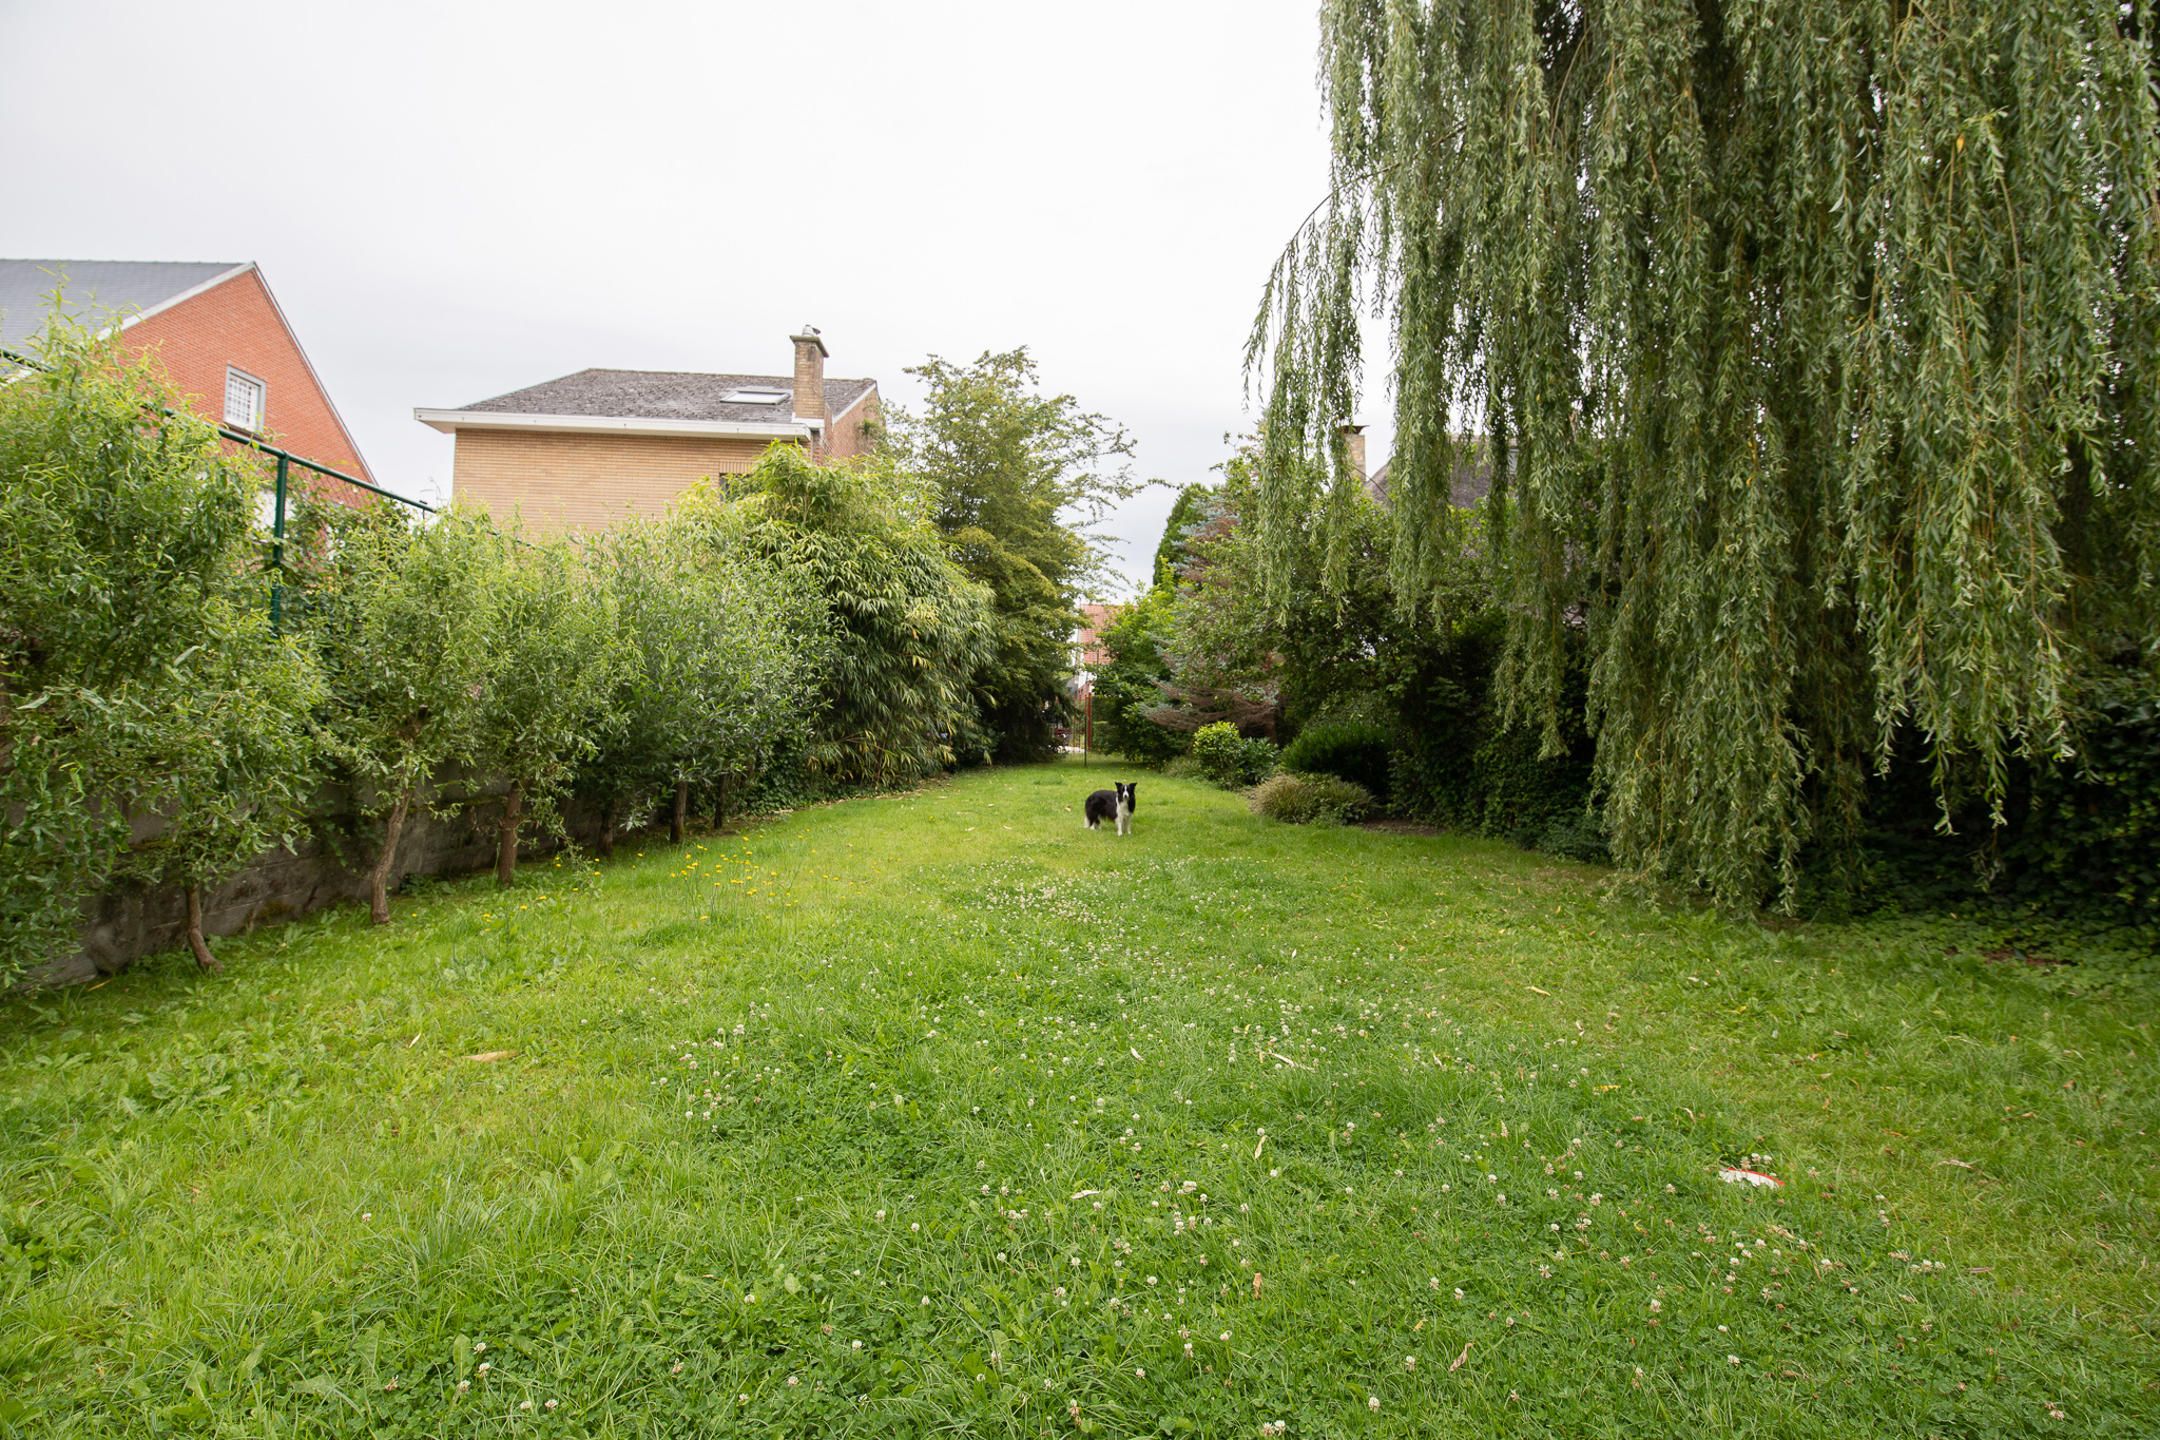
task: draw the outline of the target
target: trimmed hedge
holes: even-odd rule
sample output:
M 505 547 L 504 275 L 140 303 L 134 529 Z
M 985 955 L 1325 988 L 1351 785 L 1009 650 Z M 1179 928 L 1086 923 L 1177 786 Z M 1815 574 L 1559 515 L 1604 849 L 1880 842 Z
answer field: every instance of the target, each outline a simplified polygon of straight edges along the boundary
M 1254 813 L 1285 823 L 1336 825 L 1354 823 L 1367 817 L 1375 808 L 1374 796 L 1364 787 L 1332 775 L 1282 771 L 1270 777 L 1251 790 L 1250 803 Z
M 1283 751 L 1279 760 L 1283 770 L 1315 775 L 1330 775 L 1356 784 L 1383 802 L 1390 792 L 1390 734 L 1384 726 L 1367 721 L 1335 720 L 1318 722 L 1304 728 Z

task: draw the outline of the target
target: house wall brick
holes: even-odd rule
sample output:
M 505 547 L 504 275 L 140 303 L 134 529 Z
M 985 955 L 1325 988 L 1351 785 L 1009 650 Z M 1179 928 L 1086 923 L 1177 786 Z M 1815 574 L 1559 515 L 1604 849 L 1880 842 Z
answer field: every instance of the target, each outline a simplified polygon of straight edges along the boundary
M 828 456 L 834 459 L 843 459 L 864 453 L 870 446 L 872 438 L 882 423 L 879 395 L 874 390 L 842 415 L 832 420 L 829 425 Z
M 235 367 L 265 382 L 264 439 L 287 450 L 373 482 L 373 477 L 277 309 L 259 272 L 251 269 L 166 310 L 138 321 L 121 332 L 126 347 L 153 355 L 198 416 L 222 424 L 227 366 Z M 352 487 L 336 486 L 340 498 L 358 498 Z
M 453 501 L 485 509 L 501 521 L 517 514 L 529 533 L 546 536 L 603 529 L 631 516 L 659 516 L 698 480 L 747 472 L 771 442 L 748 437 L 682 437 L 620 433 L 560 432 L 466 428 L 456 432 Z

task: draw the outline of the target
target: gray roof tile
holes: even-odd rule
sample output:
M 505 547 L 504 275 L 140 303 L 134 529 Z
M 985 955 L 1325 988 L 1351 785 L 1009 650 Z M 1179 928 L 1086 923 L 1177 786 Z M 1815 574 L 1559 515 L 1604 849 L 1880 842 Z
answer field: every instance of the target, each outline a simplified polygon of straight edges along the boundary
M 63 289 L 63 310 L 78 321 L 100 326 L 152 308 L 242 266 L 243 262 L 146 262 L 49 259 L 0 259 L 0 344 L 20 350 L 44 328 L 53 291 Z
M 792 395 L 792 376 L 589 369 L 462 407 L 467 412 L 786 424 L 793 420 L 793 405 L 786 400 L 773 404 L 729 402 L 722 397 L 741 389 L 771 389 Z M 827 414 L 836 418 L 876 385 L 872 379 L 825 379 Z
M 1450 503 L 1457 508 L 1468 509 L 1486 497 L 1492 488 L 1492 466 L 1482 443 L 1478 443 L 1473 454 L 1467 458 L 1458 458 L 1450 487 Z M 1392 460 L 1383 463 L 1366 478 L 1365 486 L 1368 494 L 1383 505 L 1387 503 L 1391 495 L 1390 474 Z

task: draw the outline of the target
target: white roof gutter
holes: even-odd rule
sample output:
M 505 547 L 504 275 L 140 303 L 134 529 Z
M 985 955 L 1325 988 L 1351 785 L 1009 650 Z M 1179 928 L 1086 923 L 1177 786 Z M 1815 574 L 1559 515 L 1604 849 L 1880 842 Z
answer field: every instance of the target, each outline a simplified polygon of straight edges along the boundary
M 452 434 L 461 429 L 520 429 L 551 432 L 623 433 L 689 437 L 732 437 L 778 439 L 806 439 L 821 423 L 808 421 L 762 423 L 707 420 L 534 414 L 448 409 L 415 408 L 415 419 L 442 433 Z

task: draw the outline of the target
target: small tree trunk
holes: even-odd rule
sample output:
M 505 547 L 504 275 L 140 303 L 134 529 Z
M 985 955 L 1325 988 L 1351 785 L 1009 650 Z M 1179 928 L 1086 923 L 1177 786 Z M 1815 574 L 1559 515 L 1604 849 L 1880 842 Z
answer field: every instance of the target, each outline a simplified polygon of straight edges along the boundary
M 685 839 L 690 783 L 686 780 L 677 780 L 670 824 L 670 844 L 681 845 Z
M 396 852 L 409 808 L 409 794 L 401 792 L 387 820 L 384 843 L 370 872 L 370 919 L 373 924 L 386 924 L 389 918 L 388 886 Z
M 616 821 L 616 808 L 613 799 L 603 802 L 598 839 L 598 852 L 603 858 L 612 857 L 614 852 Z
M 198 966 L 203 970 L 215 972 L 222 968 L 208 947 L 202 928 L 202 910 L 201 887 L 192 883 L 185 887 L 186 913 L 186 938 Z
M 716 782 L 713 823 L 715 831 L 723 830 L 726 820 L 727 808 L 727 778 L 723 775 Z
M 514 883 L 523 795 L 522 785 L 514 782 L 504 797 L 502 814 L 498 823 L 498 839 L 496 872 L 499 888 L 510 888 Z

